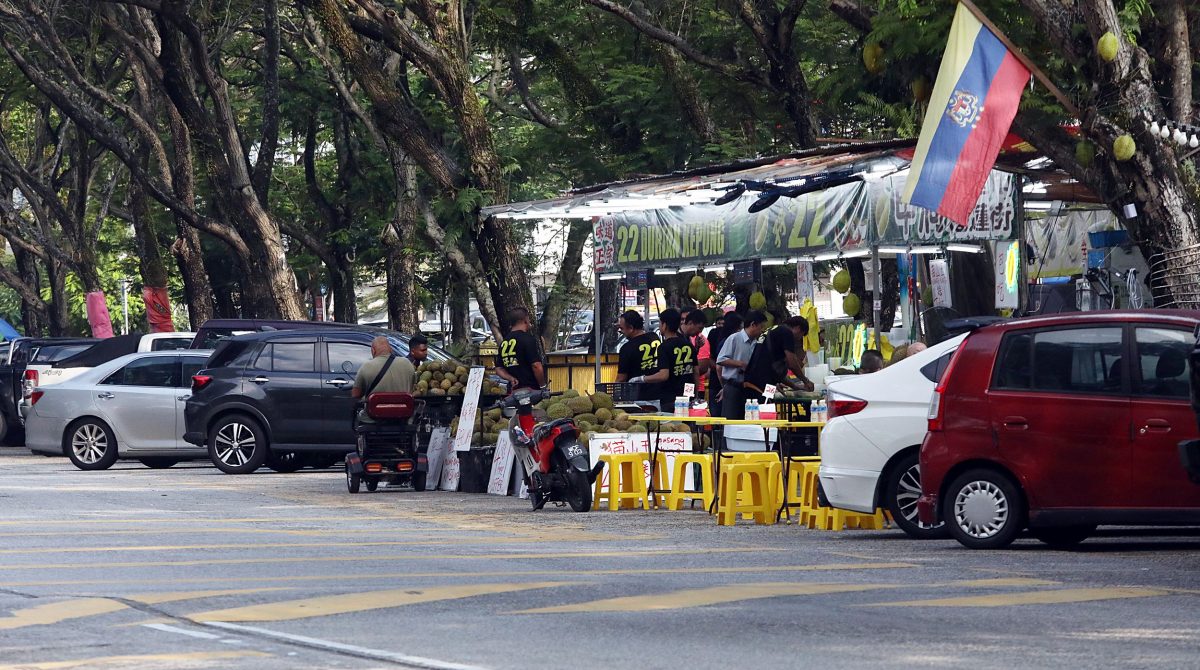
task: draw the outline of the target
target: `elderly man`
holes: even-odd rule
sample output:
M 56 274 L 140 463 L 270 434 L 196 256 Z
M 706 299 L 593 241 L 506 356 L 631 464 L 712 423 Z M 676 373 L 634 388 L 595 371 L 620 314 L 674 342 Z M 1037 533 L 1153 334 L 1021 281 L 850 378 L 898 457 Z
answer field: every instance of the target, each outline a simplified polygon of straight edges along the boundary
M 373 358 L 365 363 L 358 371 L 351 392 L 352 397 L 356 399 L 364 398 L 375 392 L 396 392 L 411 393 L 413 389 L 413 382 L 415 375 L 415 369 L 412 363 L 405 358 L 396 356 L 393 352 L 389 340 L 384 335 L 373 338 L 371 346 Z

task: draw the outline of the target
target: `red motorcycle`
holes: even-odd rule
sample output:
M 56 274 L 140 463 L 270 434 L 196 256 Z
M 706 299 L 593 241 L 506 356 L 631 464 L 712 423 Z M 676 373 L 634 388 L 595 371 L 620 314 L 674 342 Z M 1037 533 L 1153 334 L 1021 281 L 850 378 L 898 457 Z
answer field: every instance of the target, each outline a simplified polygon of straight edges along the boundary
M 538 424 L 534 416 L 534 405 L 552 395 L 548 390 L 520 390 L 496 404 L 509 419 L 509 432 L 516 453 L 528 474 L 526 481 L 533 509 L 539 510 L 548 502 L 568 504 L 574 512 L 588 512 L 592 502 L 592 485 L 603 468 L 602 462 L 592 469 L 588 447 L 580 443 L 577 429 L 572 418 L 564 418 Z

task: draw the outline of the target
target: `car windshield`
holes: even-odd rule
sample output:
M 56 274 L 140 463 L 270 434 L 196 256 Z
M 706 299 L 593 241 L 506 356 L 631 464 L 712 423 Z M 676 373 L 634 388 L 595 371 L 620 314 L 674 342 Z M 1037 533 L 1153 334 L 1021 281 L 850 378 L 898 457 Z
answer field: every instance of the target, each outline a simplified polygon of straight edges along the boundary
M 91 343 L 80 343 L 82 344 L 62 345 L 44 345 L 38 348 L 32 357 L 30 362 L 33 364 L 47 364 L 56 362 L 70 357 L 83 352 L 91 348 L 95 344 Z
M 241 329 L 225 328 L 212 328 L 203 330 L 203 339 L 199 346 L 192 348 L 207 349 L 215 349 L 218 342 L 230 337 L 252 333 L 258 331 Z

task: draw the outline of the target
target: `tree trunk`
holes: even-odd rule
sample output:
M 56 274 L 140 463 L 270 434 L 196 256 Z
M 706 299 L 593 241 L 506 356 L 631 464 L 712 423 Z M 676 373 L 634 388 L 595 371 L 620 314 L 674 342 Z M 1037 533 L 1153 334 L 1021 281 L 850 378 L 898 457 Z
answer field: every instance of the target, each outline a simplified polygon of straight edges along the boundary
M 62 264 L 50 258 L 46 263 L 47 276 L 51 298 L 48 304 L 49 308 L 49 321 L 48 328 L 50 336 L 55 337 L 67 336 L 71 334 L 68 306 L 66 295 L 66 271 Z
M 333 320 L 337 322 L 354 324 L 358 322 L 357 300 L 352 265 L 342 262 L 336 266 L 328 267 L 328 272 L 330 283 L 328 295 L 333 298 Z
M 30 336 L 36 336 L 44 333 L 47 325 L 47 305 L 39 299 L 35 301 L 22 297 L 21 306 L 21 314 L 24 333 Z M 36 292 L 40 294 L 41 280 L 36 257 L 33 253 L 19 248 L 13 247 L 17 273 L 21 281 Z
M 449 299 L 451 330 L 451 343 L 460 350 L 464 350 L 472 344 L 470 338 L 471 332 L 470 327 L 469 308 L 470 294 L 465 283 L 456 280 L 451 287 Z
M 183 282 L 185 300 L 187 305 L 191 330 L 196 330 L 205 322 L 215 316 L 212 285 L 203 260 L 203 253 L 198 232 L 186 224 L 177 220 L 176 225 L 178 236 L 171 248 Z

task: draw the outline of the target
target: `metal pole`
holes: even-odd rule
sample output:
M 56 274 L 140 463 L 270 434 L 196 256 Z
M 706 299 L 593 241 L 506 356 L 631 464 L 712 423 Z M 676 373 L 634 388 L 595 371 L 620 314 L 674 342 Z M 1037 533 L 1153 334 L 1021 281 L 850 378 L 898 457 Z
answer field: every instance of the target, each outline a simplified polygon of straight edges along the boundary
M 871 247 L 872 260 L 872 264 L 874 276 L 873 281 L 873 312 L 875 335 L 875 344 L 877 349 L 882 353 L 883 348 L 880 328 L 882 307 L 882 275 L 878 244 Z
M 606 327 L 601 327 L 602 316 L 601 301 L 601 288 L 599 272 L 594 268 L 593 276 L 594 286 L 593 339 L 595 347 L 594 356 L 594 383 L 599 384 L 601 380 L 601 361 L 603 354 L 603 333 Z
M 121 283 L 122 293 L 121 298 L 122 302 L 123 322 L 123 334 L 129 334 L 129 320 L 128 297 L 129 280 L 122 278 Z

